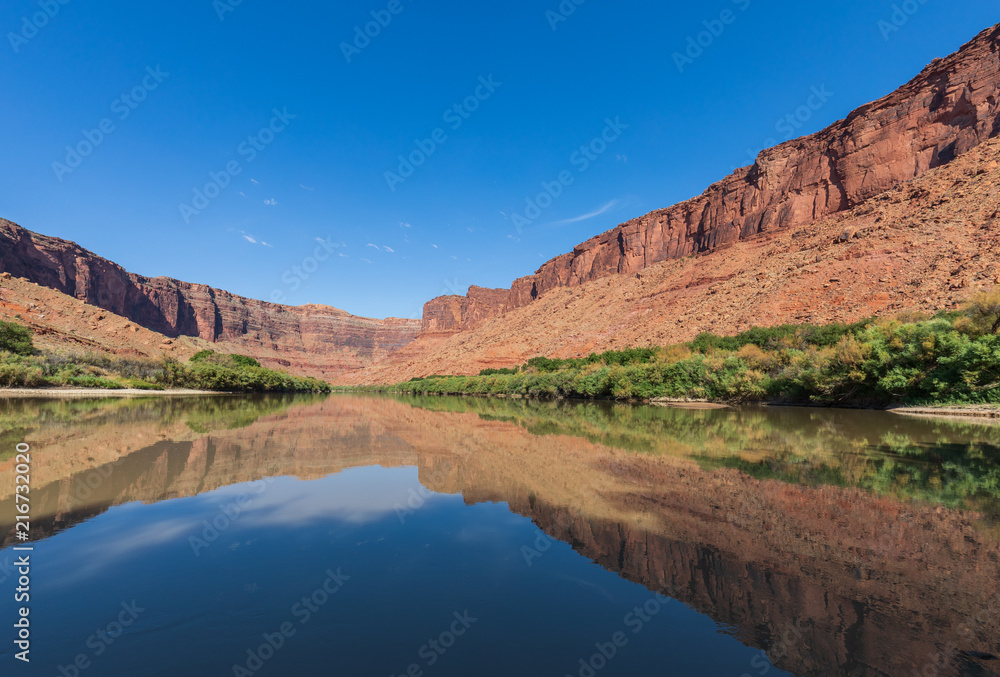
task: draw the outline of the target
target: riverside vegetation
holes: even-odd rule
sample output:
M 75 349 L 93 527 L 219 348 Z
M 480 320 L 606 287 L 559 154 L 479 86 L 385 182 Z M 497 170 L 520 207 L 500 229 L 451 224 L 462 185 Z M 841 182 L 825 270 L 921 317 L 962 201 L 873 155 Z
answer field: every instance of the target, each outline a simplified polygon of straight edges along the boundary
M 1000 404 L 1000 288 L 976 295 L 962 311 L 942 312 L 932 317 L 917 313 L 861 321 L 853 324 L 791 325 L 751 329 L 735 336 L 724 337 L 705 332 L 689 343 L 607 352 L 574 359 L 534 358 L 515 368 L 483 370 L 478 376 L 431 376 L 389 386 L 369 386 L 360 390 L 418 394 L 453 395 L 490 395 L 553 398 L 565 397 L 618 400 L 687 399 L 741 403 L 764 402 L 864 406 L 888 406 L 888 404 Z
M 791 408 L 742 407 L 735 409 L 689 409 L 643 406 L 609 402 L 395 395 L 394 399 L 430 411 L 477 414 L 482 420 L 512 423 L 537 436 L 573 436 L 597 444 L 638 453 L 692 460 L 704 469 L 732 468 L 752 477 L 813 486 L 855 487 L 870 493 L 976 511 L 1000 518 L 1000 427 L 972 420 L 926 419 L 893 416 L 882 412 Z
M 285 372 L 264 368 L 253 358 L 236 354 L 225 355 L 206 350 L 195 354 L 186 364 L 170 358 L 160 360 L 113 357 L 91 353 L 67 353 L 35 350 L 30 330 L 18 324 L 0 321 L 0 387 L 49 387 L 64 386 L 109 389 L 163 390 L 167 388 L 184 388 L 212 391 L 245 392 L 330 392 L 329 384 L 314 378 L 294 376 Z

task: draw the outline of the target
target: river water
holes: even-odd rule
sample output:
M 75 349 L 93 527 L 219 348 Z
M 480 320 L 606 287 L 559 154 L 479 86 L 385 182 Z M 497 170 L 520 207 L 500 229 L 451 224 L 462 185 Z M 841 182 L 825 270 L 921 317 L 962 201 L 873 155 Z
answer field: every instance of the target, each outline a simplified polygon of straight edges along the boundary
M 907 418 L 883 412 L 779 408 L 699 410 L 593 403 L 333 395 L 329 397 L 237 397 L 68 401 L 0 400 L 0 626 L 12 628 L 22 605 L 30 610 L 30 663 L 18 662 L 11 629 L 0 649 L 0 675 L 126 676 L 163 675 L 530 676 L 991 675 L 1000 673 L 1000 615 L 1000 427 L 972 422 Z M 30 444 L 30 540 L 15 540 L 15 444 Z M 19 576 L 14 561 L 30 554 L 30 601 L 14 603 Z

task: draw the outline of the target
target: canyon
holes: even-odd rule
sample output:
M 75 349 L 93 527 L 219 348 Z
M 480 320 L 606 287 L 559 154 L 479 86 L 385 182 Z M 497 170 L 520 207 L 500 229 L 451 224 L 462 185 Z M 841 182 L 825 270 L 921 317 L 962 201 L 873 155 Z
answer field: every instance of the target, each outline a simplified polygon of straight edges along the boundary
M 357 317 L 333 307 L 317 305 L 295 307 L 244 298 L 219 289 L 163 277 L 150 278 L 132 273 L 72 242 L 31 232 L 9 221 L 0 218 L 0 273 L 51 289 L 91 306 L 108 311 L 167 339 L 194 337 L 204 344 L 220 344 L 231 351 L 251 354 L 267 366 L 327 379 L 378 360 L 412 340 L 420 330 L 420 320 L 394 319 L 379 320 Z M 33 315 L 45 315 L 42 311 L 55 305 L 51 299 L 47 304 L 37 303 L 41 311 Z M 5 292 L 9 284 L 0 283 Z
M 763 151 L 752 166 L 739 169 L 691 200 L 628 221 L 577 246 L 502 290 L 471 286 L 465 296 L 442 296 L 426 303 L 421 320 L 361 318 L 329 306 L 292 307 L 244 298 L 209 286 L 134 274 L 71 242 L 41 235 L 0 218 L 0 271 L 22 285 L 18 303 L 9 302 L 12 282 L 0 284 L 0 317 L 28 320 L 35 332 L 59 335 L 71 343 L 97 325 L 51 327 L 46 303 L 70 309 L 71 301 L 31 299 L 30 283 L 114 314 L 118 322 L 155 333 L 138 352 L 155 356 L 174 341 L 176 356 L 207 346 L 253 355 L 265 365 L 343 383 L 385 383 L 433 374 L 464 373 L 519 364 L 532 356 L 573 357 L 596 351 L 691 340 L 698 332 L 735 333 L 754 325 L 851 320 L 912 310 L 933 311 L 956 307 L 976 290 L 1000 283 L 996 222 L 1000 206 L 995 186 L 1000 184 L 1000 25 L 985 30 L 951 56 L 935 60 L 907 84 L 823 130 Z M 119 332 L 91 340 L 114 353 Z
M 634 274 L 659 262 L 715 251 L 760 235 L 809 224 L 848 210 L 896 186 L 946 164 L 1000 132 L 1000 25 L 986 30 L 951 56 L 933 61 L 917 77 L 888 96 L 853 111 L 847 118 L 821 131 L 763 151 L 752 166 L 743 168 L 708 188 L 701 196 L 632 220 L 576 246 L 572 251 L 545 263 L 532 275 L 517 279 L 509 290 L 471 289 L 466 297 L 445 296 L 431 301 L 425 310 L 424 330 L 443 329 L 451 332 L 474 328 L 487 319 L 523 307 L 556 288 L 578 286 L 607 276 Z

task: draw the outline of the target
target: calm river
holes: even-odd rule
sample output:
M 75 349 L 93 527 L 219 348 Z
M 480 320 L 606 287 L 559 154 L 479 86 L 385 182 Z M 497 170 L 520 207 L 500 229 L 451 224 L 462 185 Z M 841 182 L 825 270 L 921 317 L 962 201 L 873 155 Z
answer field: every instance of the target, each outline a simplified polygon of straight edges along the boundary
M 288 397 L 104 400 L 0 400 L 0 627 L 0 674 L 76 677 L 184 676 L 530 677 L 854 675 L 998 675 L 1000 608 L 1000 425 L 907 418 L 883 412 L 777 408 L 693 410 L 607 404 L 334 395 L 326 398 Z M 30 541 L 15 540 L 15 444 L 30 444 Z M 30 609 L 30 664 L 16 660 L 13 627 L 22 606 Z M 30 553 L 30 601 L 14 602 L 19 580 L 16 559 Z

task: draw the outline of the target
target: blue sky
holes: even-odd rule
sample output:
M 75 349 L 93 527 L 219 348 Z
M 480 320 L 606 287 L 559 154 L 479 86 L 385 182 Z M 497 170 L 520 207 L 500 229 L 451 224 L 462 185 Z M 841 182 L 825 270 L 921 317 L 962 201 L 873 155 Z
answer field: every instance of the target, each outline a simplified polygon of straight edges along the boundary
M 444 293 L 463 293 L 469 285 L 504 286 L 578 243 L 623 221 L 694 196 L 773 142 L 815 131 L 906 82 L 933 58 L 947 55 L 1000 18 L 994 3 L 981 0 L 844 1 L 835 3 L 723 0 L 702 3 L 574 1 L 544 0 L 486 4 L 411 0 L 345 0 L 339 3 L 188 0 L 152 4 L 109 0 L 8 0 L 0 11 L 0 86 L 4 124 L 0 133 L 0 215 L 38 232 L 73 240 L 135 272 L 204 283 L 250 297 L 332 305 L 359 315 L 417 317 L 424 301 Z M 532 211 L 525 201 L 544 191 L 558 195 Z

